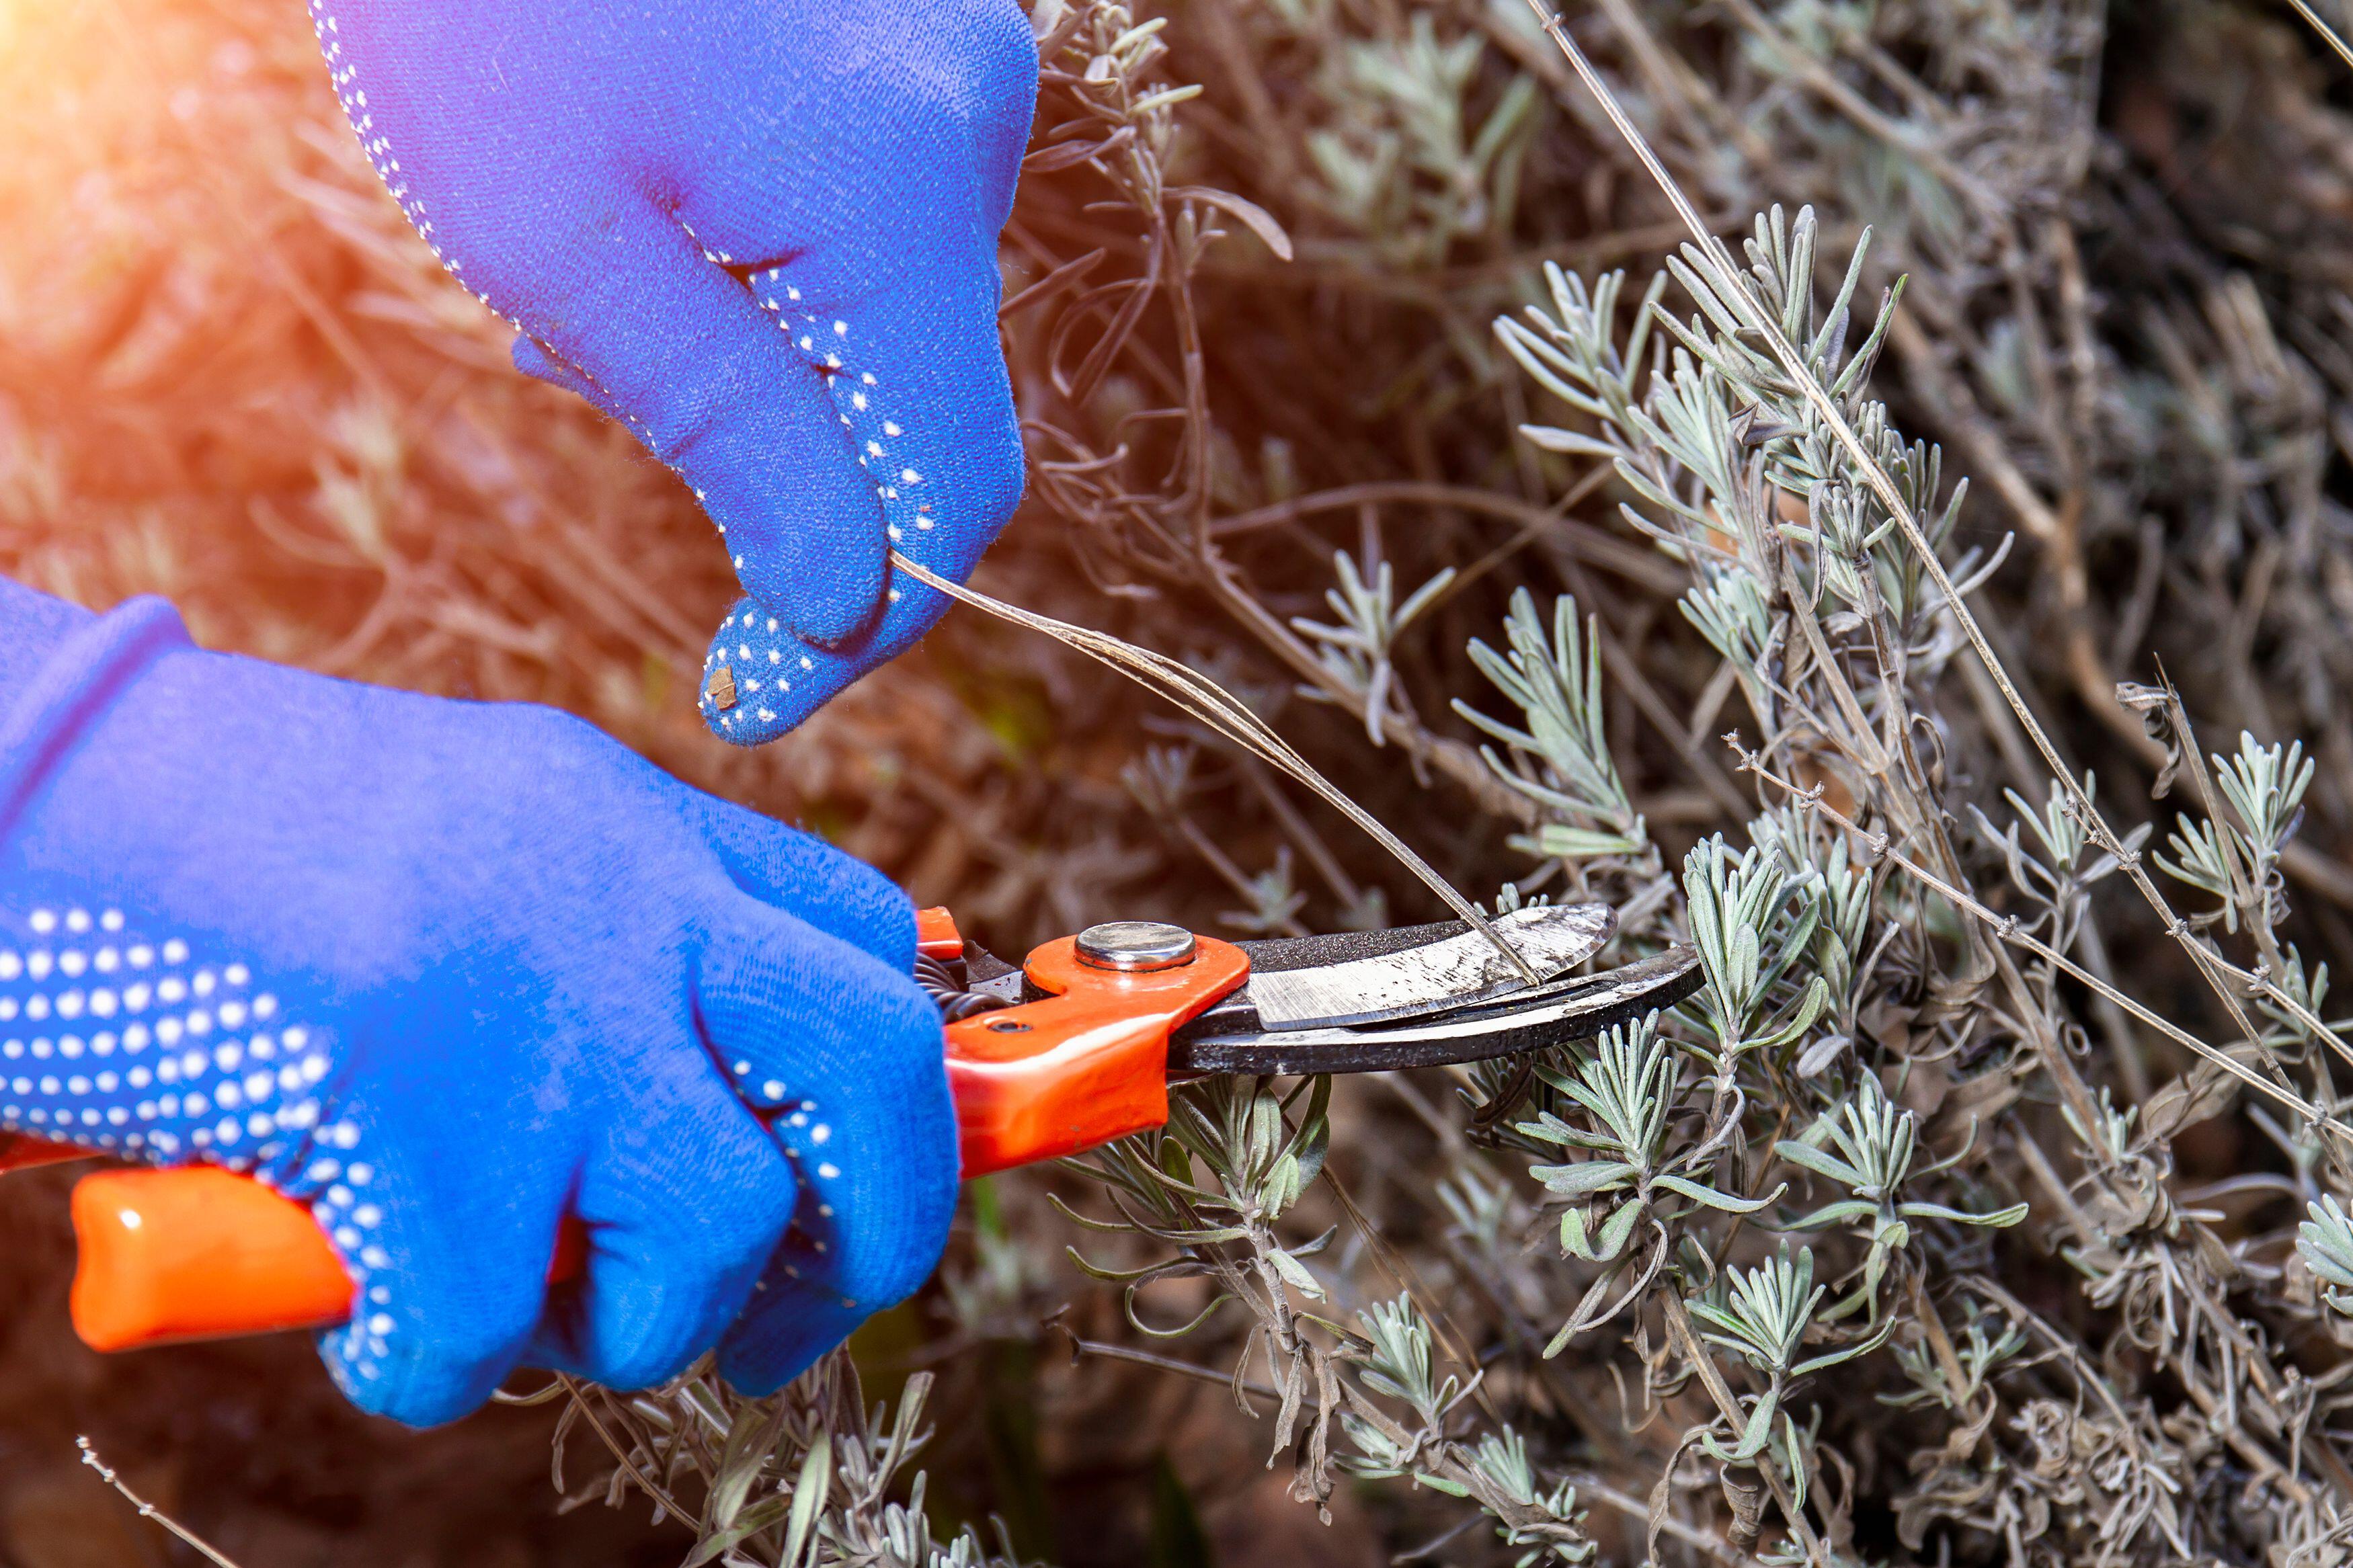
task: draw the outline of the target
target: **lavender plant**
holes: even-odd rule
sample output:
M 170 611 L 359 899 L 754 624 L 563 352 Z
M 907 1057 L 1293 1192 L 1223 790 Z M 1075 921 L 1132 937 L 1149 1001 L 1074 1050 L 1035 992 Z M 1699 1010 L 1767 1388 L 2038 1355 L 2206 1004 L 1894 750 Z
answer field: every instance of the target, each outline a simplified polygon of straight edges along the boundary
M 2306 448 L 2353 321 L 2217 281 L 2195 323 L 2158 306 L 2141 344 L 2096 315 L 2065 201 L 2104 176 L 2084 85 L 2100 23 L 2076 6 L 2026 6 L 1965 27 L 1928 8 L 1730 4 L 1711 20 L 1619 2 L 1563 24 L 1492 5 L 1185 5 L 1145 21 L 1109 0 L 1038 6 L 1049 104 L 1032 168 L 1070 176 L 1016 216 L 1013 351 L 1030 369 L 1038 495 L 1126 630 L 1237 677 L 1258 706 L 1350 757 L 1394 825 L 1503 884 L 1493 901 L 1601 897 L 1621 911 L 1608 963 L 1691 942 L 1707 985 L 1673 1012 L 1516 1060 L 1347 1082 L 1209 1081 L 1176 1089 L 1169 1125 L 1069 1163 L 1043 1194 L 1082 1237 L 1071 1265 L 1120 1302 L 1113 1327 L 1070 1336 L 1085 1371 L 1122 1361 L 1227 1387 L 1239 1427 L 1304 1507 L 1374 1512 L 1410 1557 L 1468 1562 L 2335 1562 L 2353 1537 L 2353 1479 L 2335 1436 L 2353 1326 L 2347 1026 L 2324 1014 L 2346 873 L 2301 836 L 2347 806 L 2289 723 L 2337 756 L 2346 716 L 2309 674 L 2340 661 L 2341 628 L 2242 659 L 2306 676 L 2276 706 L 2159 632 L 2158 603 L 2200 626 L 2313 616 L 2308 587 L 2248 605 L 2253 556 L 2336 582 L 2342 521 Z M 827 1382 L 730 1415 L 705 1561 L 981 1561 L 878 1501 L 914 1437 L 840 1436 Z M 1383 878 L 1215 735 L 1179 724 L 1125 773 L 1132 800 L 1207 865 L 1234 929 L 1281 931 L 1361 918 Z M 1539 215 L 1636 176 L 1664 191 L 1688 234 L 1652 233 L 1647 277 L 1580 266 Z M 1406 335 L 1369 403 L 1282 341 L 1280 290 L 1306 287 L 1335 314 Z M 2232 507 L 2234 522 L 2177 516 L 2131 475 L 2194 424 Z M 640 1405 L 616 1485 L 663 1484 L 686 1446 L 698 1383 Z M 2124 538 L 2156 562 L 2106 599 L 2085 563 Z M 996 1266 L 995 1333 L 1057 1289 Z M 2247 727 L 2235 755 L 2202 755 L 2191 708 Z M 2256 436 L 2236 397 L 2261 384 L 2278 424 Z M 2253 1168 L 2216 1173 L 2199 1143 L 2222 1134 Z M 1266 366 L 1313 420 L 1269 405 Z M 1353 516 L 1354 550 L 1317 530 Z

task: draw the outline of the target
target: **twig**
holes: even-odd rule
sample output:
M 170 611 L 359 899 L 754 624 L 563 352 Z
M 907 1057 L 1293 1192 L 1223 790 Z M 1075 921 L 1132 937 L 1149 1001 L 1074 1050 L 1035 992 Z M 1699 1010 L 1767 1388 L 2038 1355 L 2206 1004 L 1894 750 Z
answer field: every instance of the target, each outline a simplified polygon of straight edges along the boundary
M 599 1418 L 587 1394 L 592 1387 L 569 1374 L 560 1373 L 556 1375 L 570 1395 L 575 1405 L 628 1476 L 650 1498 L 675 1516 L 687 1521 L 695 1517 L 692 1511 L 682 1507 L 668 1489 L 647 1477 L 629 1453 Z
M 2353 67 L 2353 49 L 2337 31 L 2313 9 L 2307 0 L 2289 0 L 2290 4 L 2309 25 L 2324 37 L 2345 63 Z
M 934 589 L 996 616 L 1043 633 L 1094 658 L 1163 696 L 1197 719 L 1303 783 L 1335 806 L 1411 871 L 1468 924 L 1478 931 L 1533 985 L 1541 978 L 1476 907 L 1390 830 L 1326 779 L 1238 700 L 1198 671 L 1100 631 L 1075 626 L 1006 603 L 944 577 L 894 550 L 889 555 L 892 565 Z
M 219 1568 L 239 1568 L 237 1563 L 132 1490 L 98 1455 L 87 1436 L 76 1438 L 82 1463 L 95 1470 L 103 1481 L 135 1507 L 140 1517 L 153 1521 Z
M 1366 504 L 1412 504 L 1461 510 L 1517 521 L 1557 542 L 1569 554 L 1661 594 L 1678 593 L 1682 585 L 1679 574 L 1654 552 L 1566 514 L 1560 506 L 1540 507 L 1488 490 L 1419 481 L 1377 481 L 1335 488 L 1293 498 L 1211 522 L 1210 537 L 1219 540 L 1288 523 L 1319 512 L 1352 510 Z M 1588 486 L 1571 490 L 1567 504 L 1572 504 Z M 1609 477 L 1606 465 L 1596 470 L 1597 481 Z
M 1667 1324 L 1680 1352 L 1690 1361 L 1715 1405 L 1736 1434 L 1742 1430 L 1746 1422 L 1739 1403 L 1691 1326 L 1683 1303 L 1673 1289 L 1660 1291 Z M 1810 1563 L 1827 1566 L 1831 1559 L 1767 1453 L 1756 1467 L 1767 1484 L 1789 1530 L 1803 1548 Z
M 1085 1356 L 1125 1362 L 1169 1372 L 1227 1388 L 1240 1387 L 1242 1391 L 1272 1401 L 1280 1401 L 1281 1392 L 1269 1385 L 1250 1380 L 1238 1383 L 1232 1375 L 1177 1359 L 1124 1346 L 1084 1339 L 1061 1321 L 1059 1312 L 1045 1322 L 1068 1338 L 1074 1361 Z
M 1735 1549 L 1719 1537 L 1698 1530 L 1669 1514 L 1657 1521 L 1660 1532 L 1693 1547 L 1718 1562 L 1729 1564 L 1741 1564 L 1751 1561 L 1748 1555 Z M 1572 1478 L 1581 1496 L 1588 1496 L 1649 1526 L 1651 1511 L 1646 1502 L 1610 1487 L 1596 1476 L 1581 1475 Z

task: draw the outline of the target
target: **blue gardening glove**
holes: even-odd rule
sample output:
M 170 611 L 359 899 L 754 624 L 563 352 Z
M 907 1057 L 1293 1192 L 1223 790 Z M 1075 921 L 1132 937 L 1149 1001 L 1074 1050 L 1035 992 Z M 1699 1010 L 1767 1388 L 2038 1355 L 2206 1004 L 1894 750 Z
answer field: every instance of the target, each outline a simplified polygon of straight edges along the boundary
M 997 333 L 997 237 L 1008 216 L 1034 104 L 1038 63 L 1028 22 L 1013 0 L 311 0 L 333 83 L 378 173 L 449 270 L 519 329 L 515 363 L 617 417 L 691 486 L 723 534 L 747 598 L 723 625 L 705 670 L 703 714 L 721 737 L 751 745 L 777 737 L 861 674 L 909 647 L 946 606 L 942 596 L 885 571 L 890 542 L 933 570 L 961 581 L 1009 516 L 1021 489 L 1022 453 Z
M 422 1425 L 475 1406 L 520 1363 L 564 1369 L 622 1388 L 656 1384 L 717 1342 L 723 1373 L 748 1392 L 772 1389 L 927 1274 L 945 1239 L 957 1163 L 937 1011 L 910 978 L 915 932 L 908 900 L 877 874 L 807 837 L 683 786 L 576 720 L 535 706 L 467 703 L 387 691 L 193 649 L 170 606 L 146 598 L 96 618 L 0 580 L 0 1125 L 139 1161 L 216 1160 L 310 1203 L 361 1288 L 355 1321 L 322 1337 L 328 1366 L 360 1406 Z M 593 1246 L 585 1279 L 549 1289 L 543 1278 L 566 1206 L 586 1222 Z

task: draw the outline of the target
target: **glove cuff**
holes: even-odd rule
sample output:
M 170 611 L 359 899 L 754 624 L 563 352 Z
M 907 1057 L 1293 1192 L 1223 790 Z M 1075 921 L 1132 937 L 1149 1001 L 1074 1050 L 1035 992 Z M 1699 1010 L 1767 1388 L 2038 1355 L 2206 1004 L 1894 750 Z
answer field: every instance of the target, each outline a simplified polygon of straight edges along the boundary
M 141 595 L 100 616 L 86 617 L 58 637 L 31 676 L 12 693 L 0 689 L 0 845 L 5 845 L 45 782 L 111 702 L 160 657 L 193 647 L 179 612 L 162 598 Z

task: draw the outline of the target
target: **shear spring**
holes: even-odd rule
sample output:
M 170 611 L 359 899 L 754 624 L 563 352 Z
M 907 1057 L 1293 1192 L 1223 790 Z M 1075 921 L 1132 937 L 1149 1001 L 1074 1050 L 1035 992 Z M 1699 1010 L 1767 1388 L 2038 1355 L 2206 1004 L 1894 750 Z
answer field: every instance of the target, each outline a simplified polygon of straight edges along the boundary
M 916 981 L 933 999 L 945 1023 L 950 1024 L 1013 1005 L 1006 999 L 989 993 L 967 989 L 964 961 L 944 962 L 919 952 L 913 971 Z

